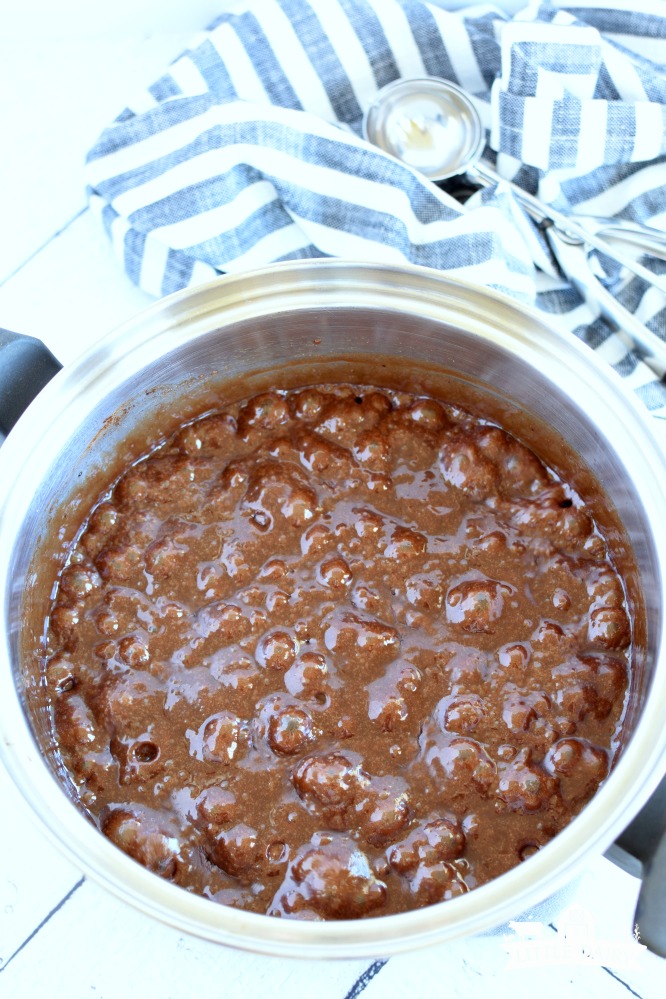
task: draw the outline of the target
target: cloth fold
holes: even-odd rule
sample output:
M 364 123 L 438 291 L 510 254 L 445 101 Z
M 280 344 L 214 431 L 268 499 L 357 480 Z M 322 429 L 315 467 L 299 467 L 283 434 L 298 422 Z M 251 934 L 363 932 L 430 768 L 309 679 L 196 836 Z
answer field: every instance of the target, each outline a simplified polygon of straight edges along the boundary
M 464 205 L 411 169 L 360 138 L 362 114 L 382 86 L 400 77 L 438 76 L 458 84 L 474 98 L 490 137 L 486 152 L 501 174 L 564 211 L 621 216 L 666 227 L 666 74 L 653 55 L 661 43 L 666 63 L 666 16 L 637 14 L 622 0 L 602 10 L 594 0 L 568 5 L 528 4 L 512 18 L 489 6 L 477 6 L 454 12 L 420 0 L 244 0 L 219 17 L 147 91 L 139 94 L 103 133 L 87 157 L 86 176 L 90 198 L 130 279 L 154 295 L 166 294 L 217 276 L 281 260 L 326 256 L 427 265 L 536 304 L 600 352 L 657 415 L 666 418 L 666 390 L 662 373 L 644 362 L 557 273 L 542 237 L 504 186 L 476 193 Z M 610 290 L 656 332 L 666 337 L 666 303 L 662 294 L 610 266 L 605 258 L 596 262 Z M 649 259 L 651 269 L 665 271 L 665 262 Z M 643 40 L 652 58 L 639 54 Z

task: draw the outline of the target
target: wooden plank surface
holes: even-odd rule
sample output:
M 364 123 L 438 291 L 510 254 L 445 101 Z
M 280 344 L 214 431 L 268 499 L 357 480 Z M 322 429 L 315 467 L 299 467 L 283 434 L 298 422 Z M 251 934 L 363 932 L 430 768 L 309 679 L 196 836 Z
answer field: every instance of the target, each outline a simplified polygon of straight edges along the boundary
M 233 951 L 181 934 L 141 915 L 86 879 L 45 838 L 4 771 L 0 770 L 0 997 L 70 999 L 179 999 L 265 995 L 285 997 L 396 999 L 425 996 L 508 999 L 528 994 L 550 999 L 560 996 L 657 999 L 663 995 L 664 962 L 643 950 L 631 935 L 638 882 L 601 857 L 592 860 L 565 900 L 544 910 L 531 925 L 523 916 L 494 935 L 466 940 L 383 961 L 294 962 Z M 89 30 L 71 33 L 76 23 L 73 3 L 67 4 L 67 31 L 31 37 L 24 17 L 16 32 L 3 32 L 0 46 L 2 101 L 0 108 L 4 153 L 0 161 L 0 325 L 41 337 L 65 363 L 150 301 L 123 276 L 101 231 L 86 209 L 81 166 L 86 149 L 137 86 L 147 83 L 183 48 L 192 32 L 179 21 L 165 34 L 115 19 L 113 36 Z M 210 4 L 201 2 L 200 21 L 192 4 L 192 31 L 204 25 Z

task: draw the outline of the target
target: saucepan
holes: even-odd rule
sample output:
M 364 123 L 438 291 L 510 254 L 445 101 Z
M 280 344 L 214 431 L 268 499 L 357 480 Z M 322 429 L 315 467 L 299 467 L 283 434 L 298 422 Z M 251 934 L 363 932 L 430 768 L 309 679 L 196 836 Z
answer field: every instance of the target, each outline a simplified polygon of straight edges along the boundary
M 6 767 L 46 831 L 74 863 L 125 901 L 181 930 L 236 947 L 284 956 L 352 957 L 387 955 L 496 927 L 559 890 L 579 872 L 591 855 L 611 848 L 645 875 L 638 916 L 643 942 L 665 955 L 666 799 L 654 794 L 666 769 L 666 638 L 664 632 L 666 534 L 663 530 L 666 458 L 647 416 L 614 374 L 583 344 L 549 326 L 543 317 L 503 296 L 419 267 L 375 265 L 327 259 L 279 264 L 239 276 L 230 276 L 160 301 L 53 376 L 16 423 L 0 451 L 0 600 L 3 618 L 0 640 L 0 750 Z M 118 466 L 144 453 L 159 421 L 164 431 L 233 392 L 239 397 L 266 386 L 305 384 L 324 371 L 330 380 L 375 382 L 448 393 L 455 402 L 474 390 L 485 412 L 557 466 L 558 454 L 575 464 L 583 492 L 598 481 L 608 499 L 609 525 L 635 565 L 630 583 L 637 595 L 637 657 L 623 747 L 610 775 L 581 813 L 541 851 L 501 877 L 460 897 L 405 914 L 337 922 L 301 922 L 246 913 L 195 896 L 146 871 L 100 834 L 76 801 L 53 746 L 48 703 L 40 681 L 37 652 L 53 579 L 85 503 L 109 484 Z M 2 379 L 15 376 L 14 391 L 0 405 L 21 408 L 26 394 L 48 379 L 58 365 L 47 356 L 41 371 L 12 360 L 16 339 L 3 350 Z

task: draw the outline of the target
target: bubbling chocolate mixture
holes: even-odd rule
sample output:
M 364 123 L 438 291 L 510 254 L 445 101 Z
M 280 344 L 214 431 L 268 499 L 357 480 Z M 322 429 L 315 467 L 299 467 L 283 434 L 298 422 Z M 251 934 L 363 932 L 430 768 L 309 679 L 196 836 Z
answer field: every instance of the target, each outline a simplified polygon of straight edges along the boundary
M 86 809 L 105 835 L 137 861 L 163 878 L 222 903 L 274 916 L 308 919 L 356 918 L 400 912 L 455 897 L 525 861 L 563 828 L 594 793 L 614 760 L 627 687 L 631 640 L 624 585 L 580 496 L 524 446 L 497 426 L 428 397 L 356 385 L 319 385 L 303 389 L 265 393 L 190 423 L 125 472 L 91 512 L 61 574 L 50 614 L 45 675 L 59 751 Z

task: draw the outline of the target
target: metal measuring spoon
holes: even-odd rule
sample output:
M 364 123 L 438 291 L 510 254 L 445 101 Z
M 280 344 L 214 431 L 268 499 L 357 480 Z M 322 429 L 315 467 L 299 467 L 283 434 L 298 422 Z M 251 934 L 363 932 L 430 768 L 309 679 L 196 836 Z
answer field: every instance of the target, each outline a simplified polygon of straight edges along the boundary
M 617 220 L 606 220 L 614 235 L 608 239 L 584 226 L 582 218 L 565 215 L 501 176 L 481 159 L 485 143 L 485 131 L 476 107 L 467 93 L 453 83 L 434 77 L 397 80 L 381 89 L 363 117 L 363 138 L 423 173 L 431 181 L 441 181 L 463 174 L 480 186 L 505 184 L 532 218 L 542 225 L 554 255 L 563 273 L 586 298 L 592 298 L 605 316 L 627 333 L 643 350 L 666 367 L 666 344 L 614 298 L 595 276 L 587 259 L 586 247 L 598 250 L 666 294 L 666 282 L 617 248 L 617 242 L 622 240 L 622 224 Z M 664 256 L 663 233 L 633 223 L 630 242 L 647 253 Z M 604 220 L 595 220 L 595 229 L 602 230 Z
M 508 186 L 534 219 L 571 227 L 584 226 L 584 236 L 592 238 L 603 228 L 614 229 L 612 238 L 619 240 L 627 232 L 628 240 L 650 253 L 653 242 L 659 257 L 664 253 L 665 233 L 643 224 L 619 219 L 580 215 L 573 217 L 560 212 L 500 175 L 481 158 L 485 145 L 485 131 L 474 102 L 464 90 L 450 82 L 436 77 L 398 79 L 380 90 L 365 113 L 362 126 L 364 138 L 418 170 L 433 181 L 441 181 L 466 173 L 477 185 L 488 186 L 501 182 Z M 656 276 L 647 272 L 652 280 Z M 646 243 L 639 242 L 641 235 Z

